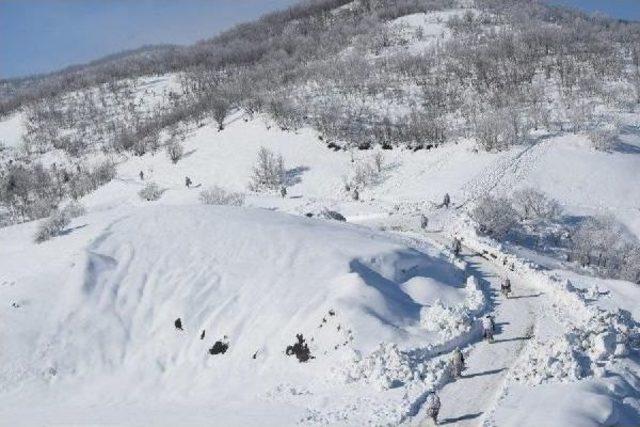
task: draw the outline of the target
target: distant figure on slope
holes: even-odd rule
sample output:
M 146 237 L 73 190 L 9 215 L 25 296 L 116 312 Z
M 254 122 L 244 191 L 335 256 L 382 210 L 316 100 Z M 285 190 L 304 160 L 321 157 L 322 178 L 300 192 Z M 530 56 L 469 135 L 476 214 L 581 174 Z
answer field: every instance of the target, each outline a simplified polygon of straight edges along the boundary
M 446 193 L 443 200 L 442 206 L 446 207 L 444 208 L 449 208 L 450 202 L 451 202 L 450 197 L 451 196 L 447 193 Z
M 482 319 L 483 337 L 483 338 L 489 342 L 493 342 L 493 337 L 495 325 L 494 321 L 492 316 L 488 315 Z
M 421 223 L 421 229 L 426 230 L 428 226 L 428 218 L 426 215 L 422 214 L 421 216 L 421 220 L 420 225 Z
M 354 188 L 352 195 L 352 197 L 354 201 L 358 201 L 359 199 L 359 193 L 357 189 L 358 188 Z
M 507 298 L 509 298 L 511 291 L 511 283 L 509 277 L 505 278 L 501 285 L 501 293 Z
M 181 318 L 177 318 L 174 323 L 174 325 L 176 329 L 182 331 L 183 329 L 182 325 Z
M 427 416 L 431 418 L 436 425 L 438 422 L 437 420 L 441 404 L 440 400 L 438 396 L 434 391 L 428 394 L 425 402 L 426 408 L 426 412 Z
M 280 190 L 281 197 L 284 199 L 287 195 L 287 190 L 285 186 L 282 186 Z
M 141 170 L 139 173 L 140 180 L 143 181 L 144 179 L 144 172 Z
M 452 244 L 452 250 L 454 254 L 454 255 L 459 256 L 459 255 L 461 251 L 461 241 L 458 237 L 454 237 Z
M 464 357 L 460 349 L 457 346 L 453 353 L 452 360 L 452 366 L 453 374 L 454 378 L 460 378 L 463 371 L 465 367 L 465 362 Z
M 186 176 L 188 177 L 185 177 L 185 184 L 187 188 L 190 188 L 191 184 L 192 186 L 192 182 L 190 178 L 190 177 Z

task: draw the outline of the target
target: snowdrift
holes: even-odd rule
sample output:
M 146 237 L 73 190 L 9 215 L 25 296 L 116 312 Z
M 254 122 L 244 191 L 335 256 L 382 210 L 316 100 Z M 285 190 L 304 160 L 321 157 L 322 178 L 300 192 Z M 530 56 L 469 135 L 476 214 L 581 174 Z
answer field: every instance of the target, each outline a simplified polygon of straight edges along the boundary
M 335 368 L 351 362 L 355 353 L 368 354 L 384 342 L 392 342 L 402 348 L 426 347 L 437 335 L 420 327 L 420 310 L 437 300 L 462 303 L 466 296 L 463 273 L 444 259 L 413 250 L 380 233 L 352 225 L 290 216 L 269 211 L 205 206 L 161 207 L 139 209 L 108 224 L 78 256 L 56 301 L 50 301 L 53 312 L 41 326 L 43 332 L 33 344 L 38 349 L 31 371 L 40 373 L 29 381 L 60 399 L 61 390 L 70 390 L 75 401 L 96 398 L 107 389 L 115 402 L 142 401 L 161 396 L 174 400 L 186 397 L 216 401 L 240 387 L 244 399 L 250 399 L 283 382 L 327 381 Z M 312 357 L 306 364 L 284 353 L 287 347 L 295 344 L 297 334 L 302 334 Z M 209 351 L 217 340 L 230 344 L 226 353 L 213 355 Z M 420 283 L 419 301 L 414 300 L 416 283 Z M 182 332 L 173 326 L 176 319 L 181 318 Z M 79 390 L 90 392 L 81 397 Z

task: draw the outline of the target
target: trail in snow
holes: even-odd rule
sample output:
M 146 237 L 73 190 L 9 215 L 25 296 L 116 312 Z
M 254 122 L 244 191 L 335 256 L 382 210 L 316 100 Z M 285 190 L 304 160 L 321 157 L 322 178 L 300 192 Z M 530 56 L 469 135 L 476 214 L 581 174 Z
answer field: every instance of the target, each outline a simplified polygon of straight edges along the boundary
M 500 295 L 500 284 L 504 273 L 501 268 L 475 254 L 467 252 L 462 255 L 468 265 L 468 272 L 476 276 L 484 286 L 490 299 L 490 311 L 495 316 L 496 324 L 495 342 L 491 344 L 484 342 L 475 343 L 466 358 L 466 368 L 461 378 L 446 384 L 439 392 L 442 406 L 439 418 L 439 425 L 473 426 L 482 424 L 493 408 L 502 391 L 502 387 L 509 369 L 515 362 L 531 336 L 536 320 L 536 308 L 543 304 L 544 295 L 530 288 L 515 276 L 511 277 L 514 292 L 509 300 Z M 430 425 L 431 421 L 427 419 L 423 407 L 416 418 L 420 425 Z
M 501 186 L 505 189 L 511 189 L 519 182 L 523 182 L 530 170 L 536 159 L 542 155 L 543 151 L 541 148 L 544 144 L 547 138 L 544 138 L 539 141 L 532 143 L 521 150 L 516 152 L 512 155 L 500 158 L 491 164 L 475 178 L 469 181 L 463 186 L 462 190 L 466 197 L 464 201 L 458 206 L 458 209 L 463 207 L 467 204 L 476 200 L 482 195 L 489 194 Z M 512 171 L 511 177 L 507 172 Z M 506 178 L 509 182 L 504 182 Z

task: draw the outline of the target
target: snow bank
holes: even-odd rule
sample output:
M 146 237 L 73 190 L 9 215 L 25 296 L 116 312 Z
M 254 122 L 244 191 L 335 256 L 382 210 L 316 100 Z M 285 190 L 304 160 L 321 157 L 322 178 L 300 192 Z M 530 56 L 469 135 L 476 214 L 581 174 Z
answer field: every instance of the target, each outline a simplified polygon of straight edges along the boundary
M 49 284 L 62 290 L 49 304 L 53 309 L 47 320 L 24 308 L 23 321 L 41 333 L 28 338 L 31 350 L 8 361 L 2 355 L 3 378 L 18 380 L 25 390 L 35 386 L 54 402 L 75 395 L 74 405 L 95 404 L 103 392 L 140 402 L 163 398 L 182 400 L 184 395 L 215 402 L 222 398 L 254 400 L 283 383 L 305 384 L 309 390 L 325 382 L 357 352 L 369 358 L 389 383 L 426 378 L 429 370 L 409 350 L 427 348 L 442 340 L 420 328 L 420 305 L 401 286 L 409 280 L 425 280 L 431 293 L 423 303 L 432 303 L 441 296 L 459 293 L 459 300 L 464 302 L 465 289 L 456 289 L 463 277 L 462 272 L 446 262 L 409 248 L 377 232 L 353 225 L 290 216 L 267 211 L 198 205 L 194 206 L 152 206 L 128 211 L 126 215 L 107 222 L 93 236 L 90 244 L 78 253 L 69 271 Z M 284 354 L 286 347 L 296 343 L 296 334 L 302 334 L 313 357 L 306 364 Z M 215 341 L 228 340 L 229 348 L 224 354 L 212 355 L 208 352 Z M 14 324 L 8 334 L 9 345 L 26 339 L 20 332 L 21 324 Z M 57 250 L 57 240 L 37 246 L 38 251 Z M 11 367 L 19 364 L 27 365 L 17 376 Z M 97 215 L 82 217 L 89 223 L 99 220 Z M 181 318 L 182 332 L 173 326 L 176 319 Z M 79 399 L 76 391 L 86 391 Z
M 537 340 L 530 344 L 517 364 L 510 373 L 512 379 L 534 385 L 546 382 L 558 382 L 573 381 L 595 374 L 604 375 L 603 363 L 611 363 L 616 356 L 626 354 L 633 347 L 637 347 L 640 340 L 640 327 L 627 312 L 621 310 L 607 311 L 588 303 L 585 293 L 576 288 L 571 282 L 541 268 L 535 264 L 503 251 L 500 244 L 486 237 L 478 237 L 471 228 L 457 230 L 464 236 L 464 244 L 488 259 L 503 265 L 508 274 L 518 276 L 531 286 L 540 290 L 550 296 L 557 305 L 563 307 L 561 321 L 565 323 L 564 330 L 551 335 L 548 331 L 539 331 L 545 340 Z

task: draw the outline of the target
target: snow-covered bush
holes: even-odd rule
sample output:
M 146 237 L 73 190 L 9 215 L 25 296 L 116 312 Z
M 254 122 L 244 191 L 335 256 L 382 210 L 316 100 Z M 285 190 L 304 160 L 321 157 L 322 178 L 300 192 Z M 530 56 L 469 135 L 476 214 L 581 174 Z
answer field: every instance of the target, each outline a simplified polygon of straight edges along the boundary
M 71 219 L 76 218 L 82 216 L 86 214 L 86 208 L 77 201 L 73 200 L 63 207 L 62 212 L 64 215 Z
M 50 217 L 42 221 L 39 225 L 34 238 L 36 243 L 41 243 L 59 235 L 70 223 L 71 219 L 69 215 L 69 211 L 65 212 L 64 210 L 57 210 Z
M 518 143 L 522 138 L 526 128 L 521 117 L 516 110 L 511 110 L 506 108 L 504 109 L 484 112 L 478 115 L 475 120 L 474 129 L 476 140 L 483 149 L 487 151 L 500 151 L 506 149 L 510 146 Z
M 138 193 L 139 197 L 146 201 L 155 201 L 161 198 L 162 192 L 161 188 L 157 184 L 153 182 L 148 182 Z
M 630 281 L 637 284 L 640 284 L 640 245 L 629 245 L 624 249 L 623 264 L 620 270 L 619 276 L 621 279 Z
M 252 191 L 277 190 L 283 185 L 285 178 L 285 172 L 284 161 L 282 155 L 277 155 L 265 147 L 261 147 L 258 153 L 258 158 L 256 166 L 254 166 L 249 187 Z
M 219 205 L 242 206 L 244 203 L 245 195 L 241 193 L 229 192 L 222 188 L 217 186 L 212 187 L 201 191 L 199 198 L 201 202 L 208 205 Z
M 617 141 L 619 135 L 619 131 L 616 127 L 612 126 L 606 126 L 593 129 L 588 132 L 588 137 L 591 143 L 592 147 L 597 150 L 606 152 L 611 151 L 614 147 Z
M 166 152 L 169 159 L 175 164 L 181 159 L 184 154 L 184 149 L 181 143 L 175 140 L 171 140 L 166 147 Z
M 475 207 L 470 213 L 473 220 L 478 224 L 478 232 L 492 236 L 499 239 L 503 237 L 516 225 L 518 216 L 510 201 L 505 198 L 496 198 L 489 196 L 485 196 L 478 201 Z
M 75 200 L 76 200 L 93 191 L 99 187 L 109 182 L 115 178 L 117 173 L 115 165 L 111 160 L 106 160 L 94 166 L 81 166 L 79 172 L 71 177 L 69 181 L 69 196 Z
M 40 163 L 31 163 L 14 162 L 1 166 L 0 171 L 0 207 L 6 210 L 9 223 L 43 218 L 51 214 L 58 204 L 60 197 L 60 191 L 55 187 L 56 181 L 52 173 Z
M 561 213 L 561 207 L 555 200 L 551 199 L 541 192 L 531 188 L 527 188 L 516 192 L 513 197 L 513 206 L 516 210 L 522 219 L 552 220 L 558 218 Z
M 353 186 L 357 188 L 363 188 L 367 186 L 376 182 L 379 176 L 379 172 L 375 165 L 364 161 L 360 161 L 355 164 L 352 181 Z
M 640 245 L 634 237 L 620 224 L 610 217 L 592 217 L 583 221 L 577 228 L 571 238 L 570 254 L 572 259 L 584 266 L 596 267 L 598 271 L 611 277 L 640 282 Z
M 572 258 L 585 266 L 593 265 L 603 267 L 610 266 L 619 255 L 620 244 L 622 241 L 624 233 L 623 229 L 611 217 L 590 217 L 582 222 L 577 228 L 571 238 L 572 246 Z

